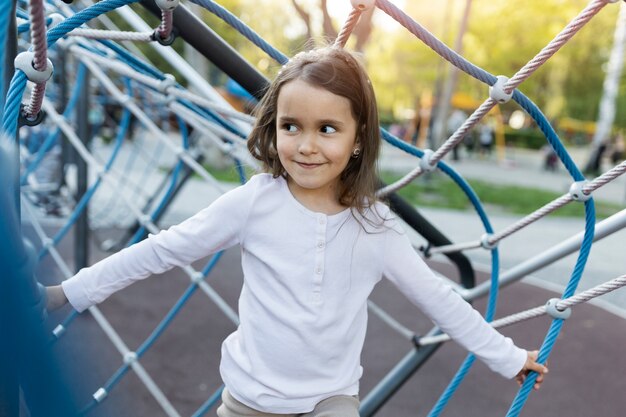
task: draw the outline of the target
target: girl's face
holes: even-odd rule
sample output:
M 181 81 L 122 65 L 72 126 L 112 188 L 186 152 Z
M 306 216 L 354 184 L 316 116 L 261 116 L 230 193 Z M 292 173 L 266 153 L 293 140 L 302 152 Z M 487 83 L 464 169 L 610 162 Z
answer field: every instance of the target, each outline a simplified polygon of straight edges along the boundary
M 276 143 L 278 156 L 287 173 L 287 179 L 290 190 L 296 199 L 308 208 L 330 214 L 340 208 L 337 196 L 337 188 L 340 178 L 350 159 L 353 151 L 358 145 L 356 138 L 357 123 L 352 114 L 350 101 L 344 97 L 333 94 L 327 90 L 297 79 L 284 84 L 279 93 L 277 103 L 276 131 L 277 135 Z

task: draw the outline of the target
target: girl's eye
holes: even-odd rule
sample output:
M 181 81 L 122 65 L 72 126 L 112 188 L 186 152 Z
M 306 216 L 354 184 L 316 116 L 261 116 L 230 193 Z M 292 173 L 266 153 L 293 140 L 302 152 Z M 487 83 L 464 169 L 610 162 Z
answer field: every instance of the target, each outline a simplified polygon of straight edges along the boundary
M 335 133 L 337 130 L 333 127 L 329 125 L 325 125 L 320 129 L 322 133 L 328 134 Z
M 297 132 L 297 127 L 295 124 L 291 123 L 286 123 L 282 125 L 282 129 L 290 133 L 294 133 Z

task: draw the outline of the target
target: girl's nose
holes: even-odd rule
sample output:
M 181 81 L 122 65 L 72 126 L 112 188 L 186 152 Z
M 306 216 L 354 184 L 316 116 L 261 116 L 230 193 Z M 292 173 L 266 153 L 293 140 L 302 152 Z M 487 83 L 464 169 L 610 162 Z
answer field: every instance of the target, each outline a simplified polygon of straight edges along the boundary
M 317 146 L 316 142 L 315 135 L 311 134 L 305 134 L 301 136 L 301 141 L 298 148 L 298 151 L 303 154 L 309 154 L 317 152 Z

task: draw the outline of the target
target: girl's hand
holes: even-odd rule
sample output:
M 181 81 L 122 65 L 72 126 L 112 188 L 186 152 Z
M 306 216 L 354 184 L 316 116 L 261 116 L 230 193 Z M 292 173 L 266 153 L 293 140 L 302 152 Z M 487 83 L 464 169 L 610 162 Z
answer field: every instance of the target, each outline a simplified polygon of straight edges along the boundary
M 60 284 L 56 286 L 51 286 L 45 287 L 47 300 L 46 307 L 47 311 L 51 312 L 58 309 L 62 307 L 69 302 Z
M 522 385 L 530 371 L 535 371 L 538 375 L 535 382 L 534 389 L 537 390 L 539 389 L 544 380 L 544 376 L 548 373 L 548 368 L 545 366 L 537 362 L 538 355 L 538 351 L 537 350 L 533 351 L 527 351 L 528 356 L 525 364 L 521 371 L 517 374 L 515 378 L 519 385 Z

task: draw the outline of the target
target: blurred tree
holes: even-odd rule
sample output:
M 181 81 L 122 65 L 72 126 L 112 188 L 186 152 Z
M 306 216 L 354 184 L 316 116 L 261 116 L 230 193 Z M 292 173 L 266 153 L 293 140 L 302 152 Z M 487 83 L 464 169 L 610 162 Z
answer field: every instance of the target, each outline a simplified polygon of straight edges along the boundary
M 372 32 L 372 18 L 376 8 L 372 8 L 362 13 L 356 26 L 353 31 L 352 35 L 355 39 L 354 50 L 362 53 L 369 40 Z M 337 37 L 338 33 L 332 18 L 329 13 L 327 0 L 320 0 L 318 6 L 309 5 L 309 9 L 314 8 L 316 13 L 321 13 L 322 20 L 321 25 L 321 37 L 324 43 L 328 43 L 333 41 Z M 306 27 L 307 48 L 311 48 L 315 46 L 316 31 L 312 27 L 313 23 L 312 12 L 308 12 L 299 0 L 291 0 L 292 5 Z

